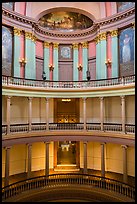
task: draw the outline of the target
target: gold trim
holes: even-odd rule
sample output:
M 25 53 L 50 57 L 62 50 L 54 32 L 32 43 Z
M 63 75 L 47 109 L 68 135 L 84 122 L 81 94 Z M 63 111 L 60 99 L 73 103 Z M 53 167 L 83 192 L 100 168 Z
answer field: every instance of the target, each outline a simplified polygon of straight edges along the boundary
M 19 36 L 21 35 L 22 30 L 15 27 L 14 26 L 13 32 L 14 30 L 14 35 Z
M 82 45 L 83 48 L 88 48 L 88 42 L 83 42 Z
M 73 45 L 73 49 L 78 49 L 78 43 L 74 43 Z
M 58 47 L 59 43 L 53 43 L 53 47 L 54 49 L 58 49 Z
M 98 44 L 100 41 L 100 35 L 98 34 L 95 39 L 96 44 Z
M 36 42 L 37 38 L 37 37 L 33 35 L 31 38 L 34 43 Z
M 100 42 L 102 40 L 106 40 L 106 32 L 102 32 L 104 33 L 100 33 Z
M 44 44 L 44 48 L 49 48 L 49 44 L 51 43 L 45 41 Z
M 25 38 L 28 39 L 32 39 L 32 33 L 29 32 L 25 32 Z
M 118 35 L 118 30 L 112 30 L 114 31 L 110 31 L 111 35 L 111 37 L 117 37 Z
M 135 29 L 135 22 L 132 23 L 132 28 Z

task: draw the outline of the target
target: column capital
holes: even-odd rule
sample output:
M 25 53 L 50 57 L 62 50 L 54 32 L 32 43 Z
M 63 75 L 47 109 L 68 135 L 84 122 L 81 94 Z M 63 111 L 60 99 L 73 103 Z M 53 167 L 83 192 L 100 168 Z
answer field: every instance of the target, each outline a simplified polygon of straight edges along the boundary
M 14 27 L 13 29 L 14 35 L 19 36 L 21 35 L 22 30 L 18 28 Z
M 84 48 L 88 48 L 88 42 L 82 42 L 82 47 Z
M 117 37 L 118 35 L 118 30 L 116 29 L 117 30 L 110 31 L 111 35 L 111 37 Z
M 100 41 L 100 35 L 98 34 L 94 40 L 95 40 L 95 41 L 97 45 Z
M 102 142 L 101 145 L 105 145 L 106 143 L 107 142 Z
M 9 101 L 12 97 L 13 96 L 6 96 L 6 97 Z
M 128 147 L 128 145 L 121 145 L 122 148 L 127 149 Z
M 87 98 L 88 97 L 82 97 L 83 101 L 85 102 Z
M 45 99 L 47 103 L 49 101 L 50 97 L 47 97 Z
M 44 141 L 45 144 L 50 144 L 50 142 L 48 141 Z
M 101 34 L 100 32 L 100 41 L 105 40 L 106 40 L 107 33 L 106 32 L 102 32 Z
M 30 32 L 25 32 L 25 39 L 32 39 L 32 33 Z
M 44 41 L 44 48 L 49 48 L 49 44 L 51 43 Z
M 34 35 L 32 35 L 31 38 L 31 40 L 35 43 L 37 39 L 38 38 Z
M 53 47 L 54 49 L 58 49 L 59 43 L 53 43 Z
M 135 22 L 132 23 L 132 28 L 135 29 Z
M 27 97 L 30 102 L 33 98 L 34 97 Z
M 122 100 L 125 100 L 125 95 L 122 95 L 120 96 Z
M 78 43 L 73 43 L 73 49 L 78 49 Z
M 83 141 L 83 144 L 87 144 L 89 142 L 87 141 Z
M 5 150 L 10 149 L 13 147 L 11 146 L 8 146 L 4 147 Z
M 101 101 L 104 100 L 104 97 L 99 97 Z

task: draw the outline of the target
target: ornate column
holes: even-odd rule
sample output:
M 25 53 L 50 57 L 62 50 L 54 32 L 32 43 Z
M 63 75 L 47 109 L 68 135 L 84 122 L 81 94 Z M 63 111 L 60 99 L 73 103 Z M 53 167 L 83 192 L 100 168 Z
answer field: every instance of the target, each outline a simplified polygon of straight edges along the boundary
M 53 80 L 53 72 L 54 68 L 53 63 L 53 45 L 54 44 L 50 43 L 49 48 L 49 62 L 50 60 L 49 65 L 49 79 L 52 80 Z
M 125 132 L 125 96 L 121 96 L 121 110 L 122 124 L 122 131 Z
M 100 69 L 101 57 L 100 44 L 101 46 L 100 39 L 100 35 L 98 34 L 95 39 L 96 43 L 96 79 L 100 79 Z
M 44 70 L 42 71 L 44 71 L 46 75 L 46 79 L 49 80 L 50 79 L 49 72 L 49 63 L 50 65 L 49 60 L 49 43 L 48 42 L 44 42 Z
M 107 72 L 106 63 L 105 65 L 107 51 L 106 48 L 107 48 L 106 39 L 106 32 L 102 32 L 104 33 L 100 33 L 100 53 L 101 51 L 100 59 L 101 57 L 100 62 L 100 66 L 99 64 L 100 68 L 100 73 L 99 71 L 100 74 L 99 75 L 100 77 L 98 78 L 102 79 L 106 79 L 107 77 Z
M 107 78 L 111 78 L 111 60 L 112 62 L 111 57 L 112 59 L 111 52 L 111 43 L 112 45 L 111 39 L 111 35 L 109 31 L 107 34 L 107 53 L 106 64 L 107 74 Z
M 125 145 L 121 145 L 121 146 L 123 149 L 123 182 L 126 183 L 127 183 L 128 179 L 127 181 L 127 146 Z
M 49 146 L 50 142 L 45 142 L 45 175 L 48 176 L 49 174 Z
M 29 131 L 31 131 L 32 117 L 32 97 L 28 97 L 29 104 L 28 107 L 28 117 L 29 127 Z
M 86 174 L 87 172 L 87 142 L 83 142 L 84 148 L 84 166 L 83 173 Z
M 105 150 L 104 152 L 105 148 L 104 150 L 105 146 L 105 143 L 101 143 L 101 177 L 105 177 Z
M 74 44 L 73 45 L 73 81 L 78 81 L 78 44 L 76 43 Z
M 46 129 L 48 132 L 49 128 L 49 98 L 46 98 Z
M 102 97 L 100 97 L 100 119 L 101 127 L 101 131 L 103 131 L 104 115 L 104 98 Z
M 53 46 L 53 63 L 54 67 L 53 74 L 53 79 L 54 81 L 58 81 L 59 79 L 58 66 L 58 46 L 59 44 L 58 43 L 54 43 Z
M 112 44 L 112 75 L 111 73 L 112 77 L 112 78 L 117 77 L 118 77 L 119 70 L 118 67 L 119 67 L 118 62 L 118 30 L 113 30 L 112 32 L 111 30 Z
M 14 53 L 13 68 L 14 72 L 13 70 L 13 76 L 16 77 L 20 77 L 20 65 L 19 61 L 20 57 L 20 41 L 21 31 L 23 31 L 17 28 L 15 26 L 13 30 L 14 32 Z
M 10 108 L 11 100 L 11 96 L 7 96 L 7 119 L 6 117 L 7 121 L 7 134 L 10 134 L 10 111 L 11 113 Z
M 84 130 L 86 130 L 86 118 L 87 120 L 86 115 L 86 99 L 88 98 L 83 98 L 83 118 L 84 126 Z
M 83 76 L 82 80 L 87 80 L 87 76 L 86 73 L 88 69 L 88 42 L 84 42 L 83 44 L 82 42 L 82 48 L 83 48 L 82 52 L 83 66 Z
M 25 32 L 25 58 L 27 62 L 25 68 L 25 78 L 30 79 L 36 79 L 36 70 L 35 55 L 35 43 L 36 37 L 30 32 Z
M 82 60 L 83 62 L 82 57 L 82 45 L 83 44 L 79 43 L 78 50 L 79 55 L 78 58 L 79 58 L 78 62 L 79 60 L 78 65 L 78 69 L 79 71 L 78 76 L 79 74 L 78 79 L 80 81 L 82 81 L 82 63 L 83 65 Z
M 28 165 L 27 178 L 30 178 L 31 177 L 31 173 L 32 159 L 32 144 L 27 144 L 28 148 Z
M 6 152 L 5 161 L 5 177 L 4 186 L 10 185 L 9 184 L 9 170 L 10 156 L 10 148 L 12 147 L 5 147 Z

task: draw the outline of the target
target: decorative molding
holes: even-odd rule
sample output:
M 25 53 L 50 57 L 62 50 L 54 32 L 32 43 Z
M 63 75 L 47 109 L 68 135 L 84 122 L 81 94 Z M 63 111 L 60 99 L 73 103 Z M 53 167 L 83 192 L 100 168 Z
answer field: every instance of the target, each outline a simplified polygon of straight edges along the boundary
M 30 32 L 25 32 L 25 38 L 28 39 L 32 39 L 32 33 Z
M 106 40 L 107 33 L 105 32 L 99 34 L 100 36 L 100 42 L 102 40 Z
M 59 43 L 53 43 L 53 47 L 54 49 L 58 49 Z
M 13 29 L 14 35 L 19 36 L 21 35 L 22 30 L 15 27 Z
M 49 44 L 51 43 L 45 41 L 44 44 L 44 48 L 49 48 Z
M 37 37 L 33 35 L 32 34 L 31 40 L 35 43 L 37 39 Z
M 82 45 L 83 48 L 88 48 L 88 42 L 83 42 Z
M 114 31 L 110 31 L 111 35 L 111 37 L 117 37 L 118 35 L 118 30 L 112 30 Z
M 49 31 L 39 26 L 37 21 L 26 16 L 22 16 L 22 15 L 13 11 L 11 11 L 3 7 L 2 8 L 2 15 L 6 17 L 6 18 L 10 18 L 10 21 L 21 25 L 22 26 L 30 26 L 30 29 L 32 29 L 32 27 L 40 34 L 44 35 L 43 37 L 48 36 L 46 37 L 63 38 L 77 38 L 90 36 L 96 32 L 99 28 L 104 26 L 117 23 L 121 24 L 121 20 L 123 23 L 123 19 L 125 19 L 133 15 L 135 15 L 135 7 L 129 9 L 125 11 L 118 13 L 115 14 L 111 16 L 94 22 L 92 27 L 88 29 L 84 30 L 80 32 L 71 33 L 65 32 L 67 33 L 61 33 Z M 25 30 L 24 27 L 23 30 Z
M 73 49 L 78 49 L 78 43 L 73 43 Z

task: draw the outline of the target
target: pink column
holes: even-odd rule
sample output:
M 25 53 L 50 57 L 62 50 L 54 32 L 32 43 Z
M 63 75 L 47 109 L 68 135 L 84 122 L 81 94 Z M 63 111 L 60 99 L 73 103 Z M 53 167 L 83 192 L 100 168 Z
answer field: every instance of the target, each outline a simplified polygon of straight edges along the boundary
M 53 44 L 50 44 L 49 47 L 49 62 L 51 67 L 55 66 L 53 64 Z M 50 73 L 50 80 L 53 80 L 53 70 L 51 68 Z
M 107 35 L 107 59 L 105 60 L 110 60 L 110 62 L 112 57 L 111 52 L 111 48 L 112 42 L 111 35 L 109 32 Z M 111 64 L 107 64 L 107 78 L 111 78 L 112 75 Z
M 89 67 L 89 69 L 91 76 L 91 80 L 97 79 L 96 78 L 96 68 L 95 68 L 92 66 L 96 66 L 95 65 L 92 59 L 95 59 L 96 55 L 96 43 L 97 42 L 93 41 L 89 43 L 88 50 L 88 58 L 91 59 L 92 63 L 91 64 L 92 67 L 90 69 Z
M 82 44 L 79 44 L 78 55 L 78 65 L 81 65 L 82 67 Z M 79 71 L 79 81 L 82 81 L 82 71 L 83 70 Z
M 21 34 L 20 39 L 20 45 L 21 43 L 20 52 L 20 59 L 24 59 L 23 58 L 25 59 L 25 38 L 24 34 Z M 20 63 L 20 76 L 21 78 L 25 78 L 25 63 Z

